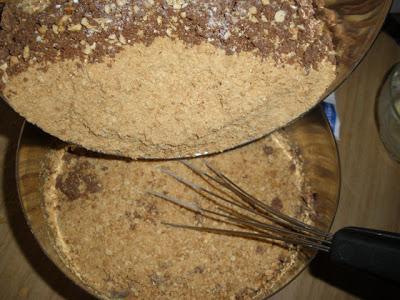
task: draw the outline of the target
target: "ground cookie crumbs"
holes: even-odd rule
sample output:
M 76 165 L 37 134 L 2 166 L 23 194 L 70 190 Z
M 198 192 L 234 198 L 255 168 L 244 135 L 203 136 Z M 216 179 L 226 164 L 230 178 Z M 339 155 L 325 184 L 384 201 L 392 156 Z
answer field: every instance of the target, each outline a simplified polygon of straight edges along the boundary
M 101 152 L 132 157 L 170 158 L 180 156 L 191 156 L 224 150 L 260 137 L 287 123 L 308 109 L 320 99 L 335 78 L 335 51 L 328 23 L 324 21 L 326 12 L 322 2 L 314 0 L 233 1 L 209 0 L 205 1 L 129 0 L 81 0 L 77 1 L 37 0 L 6 4 L 2 11 L 0 35 L 0 90 L 8 103 L 28 120 L 61 139 Z
M 154 162 L 113 160 L 70 153 L 63 150 L 54 150 L 49 156 L 49 162 L 43 172 L 45 208 L 47 212 L 50 232 L 54 239 L 56 248 L 64 262 L 86 285 L 108 297 L 151 299 L 239 299 L 262 298 L 275 291 L 284 283 L 279 281 L 290 270 L 296 270 L 301 266 L 302 252 L 295 248 L 287 248 L 278 242 L 274 244 L 228 236 L 178 229 L 165 226 L 163 222 L 222 228 L 229 228 L 228 225 L 205 218 L 200 219 L 195 214 L 168 202 L 149 195 L 147 191 L 157 191 L 200 204 L 203 208 L 216 209 L 211 203 L 202 198 L 195 192 L 160 172 L 160 168 L 166 168 L 192 182 L 205 183 L 177 161 Z M 300 157 L 294 155 L 289 141 L 284 135 L 276 133 L 269 137 L 247 146 L 208 158 L 208 162 L 228 176 L 243 188 L 280 211 L 310 224 L 314 214 L 311 187 L 303 173 L 303 164 Z M 85 177 L 88 173 L 100 187 L 87 194 Z M 59 180 L 64 182 L 72 175 L 78 179 L 74 184 L 66 186 L 58 185 Z M 201 167 L 201 159 L 193 159 L 189 163 Z M 76 190 L 83 191 L 71 202 L 71 194 L 75 195 Z M 297 165 L 295 172 L 289 170 L 292 163 Z M 267 147 L 274 152 L 265 153 Z

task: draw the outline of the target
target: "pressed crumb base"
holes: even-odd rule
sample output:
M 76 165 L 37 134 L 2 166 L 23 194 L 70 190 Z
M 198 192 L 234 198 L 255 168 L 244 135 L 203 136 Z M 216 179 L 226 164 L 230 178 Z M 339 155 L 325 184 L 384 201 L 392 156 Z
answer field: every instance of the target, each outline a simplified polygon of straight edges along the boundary
M 265 297 L 280 287 L 283 278 L 289 269 L 297 268 L 301 253 L 298 248 L 234 237 L 167 227 L 164 222 L 225 228 L 229 226 L 202 217 L 166 201 L 147 195 L 148 191 L 164 192 L 178 198 L 194 201 L 204 207 L 214 207 L 193 191 L 160 172 L 161 167 L 170 169 L 190 181 L 200 183 L 201 179 L 177 161 L 152 162 L 115 160 L 93 156 L 73 154 L 63 150 L 53 150 L 43 168 L 45 204 L 51 234 L 54 239 L 56 248 L 64 263 L 88 286 L 108 298 L 173 299 L 244 299 Z M 253 195 L 285 213 L 309 223 L 312 213 L 311 188 L 305 180 L 301 158 L 298 149 L 292 146 L 283 134 L 276 133 L 255 143 L 206 159 L 212 164 Z M 193 159 L 190 163 L 201 167 L 202 159 Z

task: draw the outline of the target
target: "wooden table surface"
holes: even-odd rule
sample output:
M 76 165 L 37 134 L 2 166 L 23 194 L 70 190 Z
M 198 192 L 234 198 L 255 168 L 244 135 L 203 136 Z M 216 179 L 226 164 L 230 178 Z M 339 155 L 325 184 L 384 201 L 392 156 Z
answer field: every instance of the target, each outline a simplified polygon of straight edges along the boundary
M 335 230 L 347 225 L 363 226 L 400 232 L 400 166 L 389 158 L 379 139 L 374 117 L 374 108 L 376 96 L 380 85 L 391 66 L 400 60 L 400 49 L 387 35 L 381 34 L 368 55 L 357 69 L 337 92 L 338 107 L 342 125 L 339 146 L 342 176 L 341 199 L 334 225 Z M 15 181 L 15 152 L 18 133 L 22 120 L 0 100 L 0 299 L 91 299 L 91 297 L 71 283 L 44 255 L 27 227 L 19 206 Z M 276 299 L 399 299 L 400 288 L 356 272 L 332 266 L 324 255 L 319 255 L 304 272 L 289 285 L 271 298 Z

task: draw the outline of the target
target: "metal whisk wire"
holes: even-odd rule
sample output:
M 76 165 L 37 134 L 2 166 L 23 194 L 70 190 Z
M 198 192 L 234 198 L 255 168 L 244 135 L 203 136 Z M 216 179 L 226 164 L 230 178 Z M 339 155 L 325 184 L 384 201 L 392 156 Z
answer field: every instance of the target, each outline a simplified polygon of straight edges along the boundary
M 187 186 L 195 191 L 204 198 L 214 203 L 217 207 L 218 211 L 203 208 L 193 202 L 156 192 L 148 192 L 152 195 L 168 201 L 192 211 L 203 216 L 220 222 L 229 224 L 246 229 L 246 231 L 215 228 L 211 227 L 195 226 L 181 224 L 163 223 L 170 226 L 205 232 L 235 236 L 269 242 L 276 240 L 286 242 L 291 244 L 304 246 L 309 248 L 329 252 L 332 236 L 328 233 L 284 214 L 259 200 L 245 191 L 226 176 L 206 162 L 204 164 L 211 173 L 205 172 L 190 164 L 188 162 L 182 161 L 184 165 L 215 189 L 214 191 L 195 183 L 193 183 L 181 177 L 166 169 L 160 169 L 163 173 L 170 176 L 182 184 Z M 275 224 L 270 224 L 259 220 L 260 218 L 264 218 L 273 222 Z M 243 210 L 243 213 L 238 211 L 237 209 Z M 232 207 L 227 206 L 229 203 Z

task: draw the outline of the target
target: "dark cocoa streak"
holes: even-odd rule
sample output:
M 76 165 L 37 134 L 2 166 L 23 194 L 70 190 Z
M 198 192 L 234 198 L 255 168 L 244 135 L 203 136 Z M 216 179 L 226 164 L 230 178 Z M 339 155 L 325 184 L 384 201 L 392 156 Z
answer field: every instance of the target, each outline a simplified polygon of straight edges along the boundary
M 319 20 L 318 26 L 313 25 L 319 17 L 325 21 L 327 13 L 319 6 L 313 6 L 313 1 L 302 1 L 300 5 L 297 1 L 274 1 L 265 6 L 259 1 L 228 1 L 210 0 L 198 2 L 194 0 L 188 1 L 186 6 L 175 9 L 162 0 L 154 1 L 153 5 L 145 4 L 152 2 L 131 0 L 122 5 L 116 5 L 117 1 L 80 0 L 77 4 L 60 0 L 53 0 L 49 6 L 43 11 L 30 14 L 22 11 L 18 4 L 8 3 L 3 9 L 0 26 L 0 67 L 0 91 L 4 88 L 7 81 L 4 72 L 11 76 L 21 73 L 31 65 L 39 65 L 45 72 L 47 64 L 65 60 L 77 59 L 84 63 L 96 63 L 104 61 L 105 57 L 113 57 L 127 45 L 139 43 L 149 45 L 158 37 L 167 37 L 181 40 L 190 47 L 206 41 L 226 51 L 228 55 L 243 52 L 251 52 L 263 58 L 270 57 L 278 63 L 300 64 L 305 68 L 318 68 L 318 63 L 326 59 L 333 61 L 332 51 L 333 45 L 329 33 L 323 31 L 323 21 Z M 285 11 L 285 18 L 280 22 L 276 21 L 276 14 L 281 11 Z M 333 22 L 331 17 L 329 27 Z

